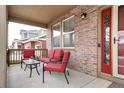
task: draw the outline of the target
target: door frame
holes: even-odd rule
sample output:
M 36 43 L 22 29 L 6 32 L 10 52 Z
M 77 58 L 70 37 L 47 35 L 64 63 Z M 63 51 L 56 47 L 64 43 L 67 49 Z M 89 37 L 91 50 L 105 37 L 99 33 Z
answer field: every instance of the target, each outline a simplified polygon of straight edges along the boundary
M 112 72 L 112 7 L 111 6 L 106 8 L 102 10 L 101 11 L 101 32 L 102 30 L 101 34 L 102 48 L 101 46 L 102 59 L 101 68 L 101 72 L 107 74 L 112 75 L 113 71 Z M 110 49 L 109 47 L 110 51 L 110 58 L 109 56 L 110 60 L 109 65 L 108 64 L 104 64 L 104 30 L 103 32 L 104 28 L 103 25 L 104 25 L 103 21 L 105 21 L 103 19 L 102 12 L 106 12 L 104 13 L 109 12 L 111 13 L 110 16 L 111 20 L 110 18 Z M 108 71 L 105 70 L 110 70 Z
M 118 74 L 118 43 L 117 41 L 114 45 L 114 38 L 118 39 L 118 7 L 120 6 L 115 5 L 117 6 L 113 6 L 112 9 L 112 22 L 113 20 L 112 25 L 112 39 L 113 37 L 112 42 L 112 47 L 113 51 L 112 52 L 113 64 L 112 69 L 113 67 L 113 76 L 116 77 L 124 79 L 124 75 L 122 75 Z

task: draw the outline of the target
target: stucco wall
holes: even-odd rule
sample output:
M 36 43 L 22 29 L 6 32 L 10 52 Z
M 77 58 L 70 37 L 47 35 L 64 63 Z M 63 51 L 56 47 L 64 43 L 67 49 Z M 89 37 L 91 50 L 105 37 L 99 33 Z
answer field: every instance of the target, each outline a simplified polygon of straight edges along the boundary
M 71 57 L 69 63 L 69 67 L 79 71 L 82 72 L 86 73 L 90 75 L 97 76 L 97 29 L 98 16 L 98 12 L 97 10 L 99 6 L 77 6 L 77 7 L 57 19 L 49 24 L 48 26 L 47 37 L 47 48 L 50 49 L 51 49 L 51 37 L 52 33 L 51 26 L 56 23 L 66 18 L 67 18 L 72 15 L 75 15 L 75 48 L 70 50 L 71 52 Z M 82 20 L 80 16 L 82 12 L 86 12 L 88 14 L 86 19 Z
M 24 44 L 24 49 L 34 49 L 35 47 L 35 42 L 28 42 Z
M 40 46 L 41 50 L 42 48 L 46 48 L 46 41 L 45 40 L 41 40 L 37 42 L 35 42 L 35 46 Z
M 24 49 L 32 49 L 37 48 L 34 46 L 40 46 L 40 48 L 46 48 L 46 41 L 44 40 L 39 40 L 41 41 L 29 42 L 25 43 L 24 45 Z
M 28 42 L 24 44 L 24 49 L 31 49 L 31 42 Z

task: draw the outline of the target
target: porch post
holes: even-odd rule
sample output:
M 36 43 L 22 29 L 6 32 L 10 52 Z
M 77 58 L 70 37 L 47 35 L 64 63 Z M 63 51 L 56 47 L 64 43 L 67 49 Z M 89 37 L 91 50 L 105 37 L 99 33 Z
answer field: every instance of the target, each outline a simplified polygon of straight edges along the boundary
M 113 41 L 115 37 L 117 40 L 118 38 L 118 6 L 116 5 L 115 4 L 112 8 L 112 16 L 113 14 L 112 19 L 112 31 L 113 29 L 112 33 L 113 31 L 112 35 L 112 39 Z M 114 44 L 114 41 L 112 43 L 112 51 L 113 49 L 112 54 L 113 52 L 112 56 L 113 60 L 112 58 L 113 62 L 113 69 L 112 67 L 113 71 L 113 76 L 117 76 L 118 72 L 118 68 L 117 70 L 118 66 L 118 44 L 116 44 L 118 43 Z
M 7 74 L 6 76 L 7 72 L 6 56 L 7 42 L 7 26 L 6 17 L 7 19 L 6 14 L 6 6 L 4 5 L 0 5 L 0 87 L 6 87 L 6 78 Z

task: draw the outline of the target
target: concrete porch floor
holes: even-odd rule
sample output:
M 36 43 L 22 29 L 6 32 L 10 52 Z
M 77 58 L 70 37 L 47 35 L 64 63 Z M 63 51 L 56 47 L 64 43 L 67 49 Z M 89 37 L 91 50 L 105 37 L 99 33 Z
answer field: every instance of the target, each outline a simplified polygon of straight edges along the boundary
M 65 78 L 63 74 L 59 73 L 52 73 L 51 75 L 47 72 L 45 72 L 45 82 L 43 85 L 42 80 L 42 63 L 40 68 L 39 66 L 40 77 L 39 74 L 38 76 L 36 71 L 34 68 L 32 72 L 32 76 L 33 77 L 29 78 L 29 69 L 28 69 L 25 71 L 23 71 L 25 70 L 20 68 L 20 65 L 13 65 L 9 67 L 8 66 L 7 76 L 8 74 L 7 79 L 7 87 L 10 88 L 106 88 L 108 87 L 113 83 L 107 80 L 102 79 L 94 77 L 91 76 L 86 74 L 75 71 L 71 69 L 69 69 L 70 75 L 69 77 L 68 75 L 68 79 L 70 83 L 69 85 L 67 84 Z

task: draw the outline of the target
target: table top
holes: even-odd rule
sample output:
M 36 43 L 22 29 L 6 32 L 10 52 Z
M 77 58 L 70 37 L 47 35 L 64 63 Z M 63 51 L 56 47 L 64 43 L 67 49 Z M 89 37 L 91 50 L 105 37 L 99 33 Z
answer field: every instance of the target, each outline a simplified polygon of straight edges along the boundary
M 40 64 L 40 61 L 38 61 L 33 59 L 29 59 L 27 60 L 23 60 L 24 63 L 28 65 L 39 64 Z

